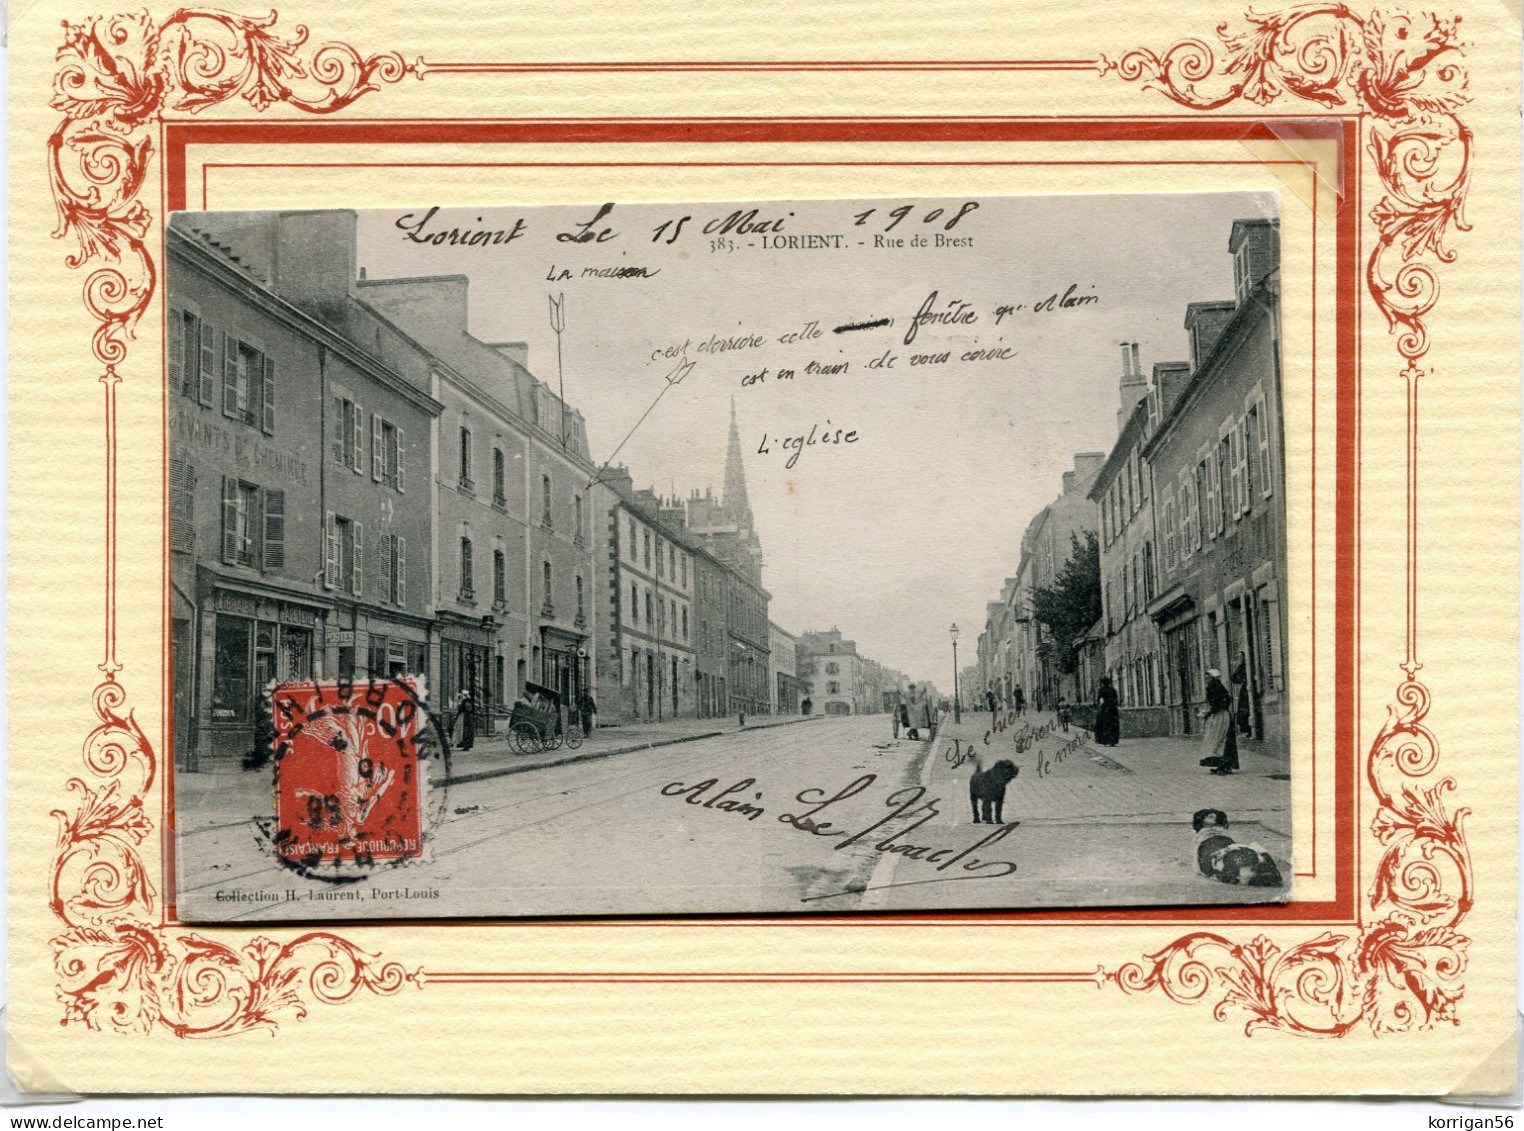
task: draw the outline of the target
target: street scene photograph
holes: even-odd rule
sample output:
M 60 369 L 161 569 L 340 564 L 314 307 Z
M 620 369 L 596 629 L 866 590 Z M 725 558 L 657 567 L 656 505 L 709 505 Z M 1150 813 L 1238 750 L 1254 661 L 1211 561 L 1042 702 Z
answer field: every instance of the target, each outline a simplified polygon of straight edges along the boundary
M 1280 903 L 1293 895 L 1279 220 L 1273 194 L 1200 193 L 682 202 L 174 214 L 165 255 L 175 914 L 185 922 L 429 918 L 843 914 Z

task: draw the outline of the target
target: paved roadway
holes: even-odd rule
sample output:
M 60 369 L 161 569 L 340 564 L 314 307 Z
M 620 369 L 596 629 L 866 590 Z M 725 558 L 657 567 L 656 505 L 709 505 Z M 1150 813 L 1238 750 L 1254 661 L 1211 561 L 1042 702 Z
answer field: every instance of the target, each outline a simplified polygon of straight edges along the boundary
M 754 730 L 450 787 L 428 858 L 348 886 L 302 878 L 277 865 L 246 815 L 230 812 L 181 834 L 178 911 L 185 921 L 325 918 L 890 911 L 1110 904 L 1232 902 L 1275 897 L 1274 891 L 1228 887 L 1190 873 L 1190 811 L 1216 804 L 1240 818 L 1234 829 L 1286 861 L 1290 844 L 1254 821 L 1257 812 L 1284 812 L 1285 783 L 1255 776 L 1219 780 L 1180 765 L 1135 772 L 1122 763 L 1126 753 L 1082 746 L 1059 753 L 1072 735 L 1056 732 L 1017 752 L 1008 731 L 983 744 L 988 715 L 946 728 L 936 744 L 891 739 L 887 715 L 813 720 L 787 727 Z M 952 737 L 973 742 L 985 764 L 1007 755 L 1022 768 L 1008 794 L 1003 827 L 972 824 L 967 795 L 968 764 L 956 765 Z M 1030 714 L 1021 726 L 1046 722 Z

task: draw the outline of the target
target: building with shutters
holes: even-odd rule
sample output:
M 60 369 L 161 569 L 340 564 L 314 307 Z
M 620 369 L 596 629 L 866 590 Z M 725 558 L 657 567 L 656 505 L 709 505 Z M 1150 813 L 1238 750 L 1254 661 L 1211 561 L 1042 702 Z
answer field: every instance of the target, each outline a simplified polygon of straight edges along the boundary
M 823 631 L 807 631 L 799 637 L 799 677 L 802 693 L 812 698 L 812 712 L 827 715 L 846 715 L 861 713 L 862 677 L 856 642 L 845 638 L 838 628 Z
M 1226 248 L 1234 261 L 1235 294 L 1232 300 L 1189 304 L 1184 322 L 1190 338 L 1190 374 L 1140 451 L 1151 469 L 1159 565 L 1158 593 L 1146 608 L 1161 634 L 1166 703 L 1173 733 L 1200 733 L 1206 669 L 1218 668 L 1230 690 L 1247 692 L 1235 715 L 1249 726 L 1249 741 L 1263 740 L 1266 750 L 1286 757 L 1288 736 L 1286 652 L 1287 616 L 1283 591 L 1287 554 L 1280 373 L 1278 229 L 1274 220 L 1253 219 L 1234 222 Z
M 441 405 L 427 392 L 423 355 L 405 340 L 369 325 L 339 280 L 354 269 L 353 243 L 331 242 L 332 213 L 179 215 L 169 224 L 166 296 L 170 448 L 171 639 L 176 764 L 185 769 L 231 768 L 265 756 L 261 692 L 273 681 L 427 670 L 431 628 L 429 438 Z
M 715 632 L 710 622 L 701 627 L 695 615 L 695 593 L 725 571 L 679 525 L 664 514 L 660 499 L 650 490 L 636 491 L 628 469 L 621 467 L 606 469 L 601 477 L 606 501 L 601 553 L 605 558 L 607 643 L 602 660 L 598 702 L 603 717 L 612 721 L 649 721 L 693 717 L 712 710 L 717 689 L 712 677 L 706 682 L 698 665 L 699 637 L 710 643 Z
M 430 353 L 429 388 L 444 406 L 437 423 L 431 478 L 437 526 L 435 607 L 439 656 L 438 697 L 447 704 L 469 689 L 480 713 L 479 729 L 491 729 L 492 717 L 506 715 L 528 681 L 556 690 L 569 710 L 597 685 L 597 638 L 601 633 L 594 567 L 597 516 L 592 495 L 598 472 L 590 458 L 584 418 L 530 371 L 527 346 L 521 342 L 486 342 L 471 334 L 468 324 L 469 279 L 463 275 L 360 280 L 355 290 L 362 300 L 423 346 Z
M 1147 609 L 1157 595 L 1159 575 L 1152 476 L 1142 450 L 1189 375 L 1189 364 L 1180 361 L 1153 365 L 1151 383 L 1142 376 L 1137 344 L 1123 344 L 1119 437 L 1089 492 L 1098 512 L 1102 614 L 1099 628 L 1103 654 L 1098 665 L 1090 658 L 1080 694 L 1093 702 L 1100 672 L 1110 675 L 1119 698 L 1122 737 L 1147 737 L 1169 734 L 1159 632 Z

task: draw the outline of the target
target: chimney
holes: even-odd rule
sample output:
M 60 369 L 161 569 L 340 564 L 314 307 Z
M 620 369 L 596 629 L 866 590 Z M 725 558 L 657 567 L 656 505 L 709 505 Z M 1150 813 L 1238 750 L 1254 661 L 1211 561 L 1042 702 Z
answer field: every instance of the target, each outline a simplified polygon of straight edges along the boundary
M 621 464 L 605 468 L 599 478 L 617 492 L 631 497 L 634 493 L 632 475 L 626 465 Z
M 528 371 L 528 343 L 520 341 L 506 342 L 488 343 L 492 349 L 524 369 Z
M 1139 343 L 1125 343 L 1121 345 L 1123 358 L 1123 376 L 1120 386 L 1120 395 L 1117 419 L 1117 433 L 1121 433 L 1139 401 L 1147 394 L 1148 387 L 1139 365 Z
M 1091 483 L 1104 465 L 1107 458 L 1107 453 L 1099 452 L 1084 452 L 1074 454 L 1074 467 L 1072 477 L 1076 488 L 1087 491 Z
M 348 298 L 358 277 L 357 258 L 357 215 L 352 209 L 281 213 L 273 266 L 274 288 L 283 297 L 300 306 L 319 309 L 341 307 Z

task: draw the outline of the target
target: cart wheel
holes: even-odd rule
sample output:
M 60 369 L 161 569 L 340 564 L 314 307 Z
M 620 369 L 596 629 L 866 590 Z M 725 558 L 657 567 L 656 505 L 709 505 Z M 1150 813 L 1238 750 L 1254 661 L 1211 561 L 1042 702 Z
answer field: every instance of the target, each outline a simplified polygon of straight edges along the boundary
M 531 754 L 539 752 L 541 745 L 539 733 L 531 724 L 523 722 L 513 725 L 513 744 L 519 754 Z
M 568 748 L 574 750 L 579 748 L 583 745 L 584 737 L 581 731 L 578 727 L 571 727 L 565 732 L 564 737 L 565 743 Z
M 551 751 L 558 749 L 562 742 L 561 737 L 552 730 L 547 729 L 543 737 L 543 749 Z

